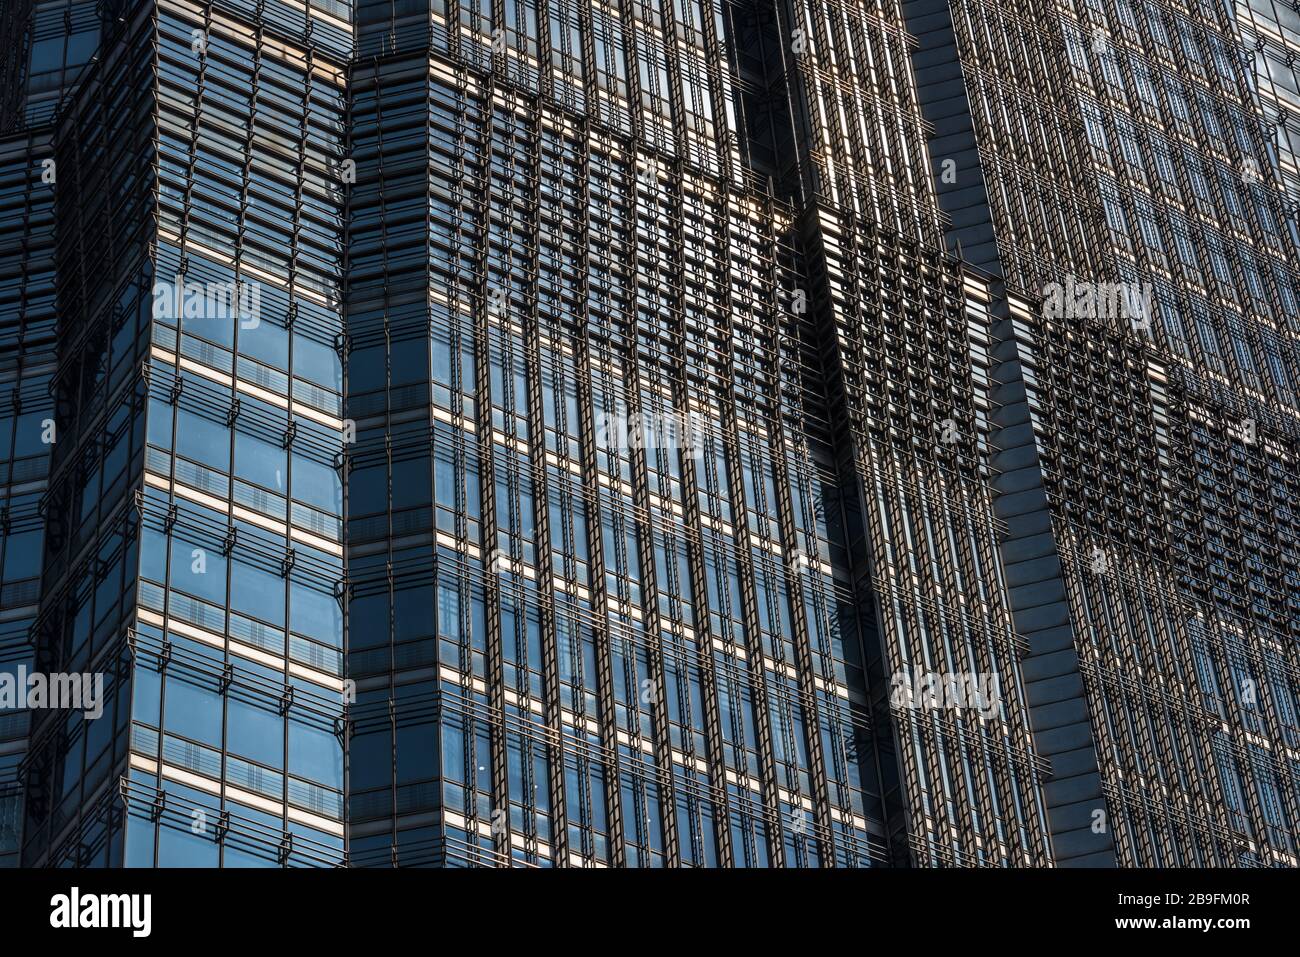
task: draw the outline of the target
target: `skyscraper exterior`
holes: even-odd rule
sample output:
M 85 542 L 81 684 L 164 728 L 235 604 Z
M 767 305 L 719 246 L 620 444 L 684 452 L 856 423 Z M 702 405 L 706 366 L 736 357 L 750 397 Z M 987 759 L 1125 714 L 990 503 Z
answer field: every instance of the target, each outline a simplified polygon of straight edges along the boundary
M 918 0 L 850 4 L 811 0 L 118 0 L 25 0 L 0 26 L 0 373 L 7 387 L 0 424 L 0 675 L 84 675 L 103 684 L 94 702 L 0 701 L 0 864 L 81 866 L 520 866 L 524 867 L 1295 866 L 1300 849 L 1300 574 L 1296 133 L 1300 18 L 1282 3 Z
M 37 3 L 26 39 L 26 95 L 10 93 L 16 125 L 48 130 L 48 148 L 30 156 L 17 211 L 41 227 L 41 204 L 52 205 L 51 273 L 59 343 L 53 368 L 35 348 L 22 354 L 21 376 L 43 374 L 48 387 L 15 422 L 15 466 L 45 411 L 48 480 L 40 497 L 45 547 L 14 496 L 6 546 L 40 578 L 39 607 L 28 629 L 31 666 L 42 674 L 94 673 L 104 682 L 99 714 L 46 708 L 29 710 L 18 853 L 23 864 L 138 865 L 340 864 L 344 859 L 342 720 L 342 488 L 336 465 L 342 447 L 340 359 L 343 198 L 332 177 L 344 140 L 345 86 L 352 27 L 329 3 L 305 10 L 273 4 L 257 23 L 252 5 L 205 6 L 132 3 L 105 10 L 98 53 L 49 112 L 41 5 Z M 40 332 L 43 259 L 24 262 L 19 330 Z
M 99 19 L 92 3 L 18 2 L 0 21 L 0 210 L 4 233 L 0 255 L 0 378 L 3 382 L 5 409 L 0 430 L 0 484 L 4 488 L 0 509 L 0 543 L 3 581 L 0 585 L 0 671 L 14 675 L 35 667 L 35 649 L 30 637 L 39 606 L 44 533 L 42 499 L 49 487 L 55 403 L 51 389 L 58 363 L 55 249 L 54 243 L 53 130 L 48 122 L 98 44 Z M 8 702 L 0 711 L 0 867 L 17 865 L 23 809 L 21 764 L 26 752 L 32 712 Z
M 1078 775 L 1079 793 L 1100 791 L 1118 863 L 1152 866 L 1293 866 L 1297 863 L 1296 646 L 1300 620 L 1296 535 L 1297 212 L 1288 122 L 1294 122 L 1296 13 L 1281 3 L 1230 4 L 1095 4 L 1044 13 L 1024 5 L 952 4 L 952 34 L 964 74 L 1001 274 L 1010 289 L 1042 290 L 1079 280 L 1135 290 L 1146 305 L 1137 318 L 1101 308 L 1038 309 L 1030 335 L 1017 338 L 1022 363 L 1034 370 L 1024 387 L 1060 569 L 1051 590 L 1072 628 L 1084 693 L 1075 713 L 1089 719 L 1097 768 Z M 1051 90 L 1050 110 L 1024 98 L 1025 89 Z M 1054 38 L 1050 49 L 1032 49 L 1042 28 Z

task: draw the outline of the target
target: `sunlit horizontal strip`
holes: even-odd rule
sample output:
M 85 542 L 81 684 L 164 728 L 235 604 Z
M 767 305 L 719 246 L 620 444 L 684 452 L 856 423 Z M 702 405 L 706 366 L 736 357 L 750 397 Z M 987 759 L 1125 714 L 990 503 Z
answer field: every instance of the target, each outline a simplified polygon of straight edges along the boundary
M 341 694 L 344 687 L 342 679 L 293 662 L 288 662 L 282 657 L 192 625 L 170 616 L 165 617 L 146 608 L 138 608 L 137 617 L 140 621 L 187 636 L 215 648 L 225 650 L 279 671 L 291 673 Z

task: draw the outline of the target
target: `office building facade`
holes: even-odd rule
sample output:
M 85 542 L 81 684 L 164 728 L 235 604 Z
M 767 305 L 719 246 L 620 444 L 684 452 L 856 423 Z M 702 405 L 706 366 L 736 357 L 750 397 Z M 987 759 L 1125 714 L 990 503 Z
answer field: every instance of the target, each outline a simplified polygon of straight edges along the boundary
M 35 651 L 29 636 L 39 609 L 44 530 L 42 500 L 49 487 L 55 404 L 51 389 L 58 363 L 55 249 L 54 245 L 53 132 L 48 121 L 97 46 L 99 21 L 93 3 L 22 3 L 7 11 L 0 30 L 0 174 L 2 178 L 4 236 L 0 270 L 4 287 L 0 295 L 0 376 L 4 380 L 5 411 L 0 432 L 2 502 L 0 506 L 0 544 L 4 583 L 0 586 L 0 669 L 14 676 L 35 669 Z M 0 707 L 0 867 L 18 864 L 23 807 L 23 766 L 33 713 L 16 701 Z
M 1073 632 L 1084 693 L 1070 713 L 1089 719 L 1097 774 L 1080 764 L 1077 794 L 1100 794 L 1117 863 L 1147 866 L 1294 866 L 1297 862 L 1296 692 L 1297 578 L 1296 528 L 1297 214 L 1290 122 L 1294 116 L 1296 12 L 1285 4 L 1121 3 L 1082 4 L 1048 11 L 973 3 L 951 5 L 952 42 L 961 61 L 1001 275 L 1009 287 L 1032 291 L 1076 285 L 1075 309 L 1037 308 L 1036 328 L 1021 349 L 1034 374 L 1024 386 L 1060 568 L 1052 594 Z M 1107 308 L 1095 293 L 1116 288 L 1141 308 Z M 1025 89 L 1054 91 L 1047 104 L 1026 99 Z M 1054 38 L 1046 49 L 1031 50 L 1042 28 Z
M 1063 3 L 577 0 L 156 0 L 93 5 L 32 0 L 4 29 L 0 213 L 18 238 L 0 247 L 6 459 L 0 669 L 101 677 L 95 711 L 35 706 L 0 715 L 0 862 L 26 865 L 708 867 L 1292 865 L 1298 836 L 1296 638 L 1300 630 L 1295 403 L 1297 284 L 1294 13 L 1278 4 Z
M 20 861 L 34 865 L 335 865 L 344 861 L 342 721 L 342 489 L 336 463 L 342 447 L 340 355 L 343 199 L 333 179 L 342 145 L 350 24 L 332 5 L 264 10 L 260 29 L 252 6 L 120 4 L 103 12 L 99 50 L 51 112 L 36 109 L 38 71 L 54 54 L 29 38 L 24 126 L 49 130 L 47 193 L 54 210 L 53 271 L 59 348 L 46 393 L 53 411 L 44 495 L 39 604 L 28 634 L 34 672 L 93 676 L 103 684 L 95 709 L 31 709 L 21 777 Z

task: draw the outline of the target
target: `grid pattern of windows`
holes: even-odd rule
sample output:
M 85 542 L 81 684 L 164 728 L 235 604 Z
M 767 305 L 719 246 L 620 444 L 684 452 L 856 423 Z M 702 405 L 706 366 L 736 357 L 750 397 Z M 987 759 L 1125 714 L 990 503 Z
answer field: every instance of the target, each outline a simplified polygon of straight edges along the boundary
M 992 369 L 993 288 L 935 251 L 909 259 L 863 239 L 871 234 L 860 227 L 825 230 L 822 237 L 843 237 L 821 245 L 828 283 L 844 293 L 833 313 L 844 413 L 851 431 L 843 440 L 861 487 L 859 593 L 875 596 L 881 676 L 974 674 L 996 676 L 996 707 L 944 709 L 895 707 L 892 715 L 903 783 L 906 832 L 895 835 L 896 842 L 910 844 L 913 860 L 924 866 L 1043 866 L 1053 858 L 1047 840 L 1043 789 L 1050 772 L 1033 748 L 1021 660 L 1028 648 L 1012 626 L 1009 601 L 1020 581 L 1007 581 L 997 550 L 1010 529 L 995 513 L 992 486 L 995 427 Z
M 41 503 L 46 525 L 40 612 L 31 630 L 37 669 L 44 673 L 93 671 L 104 675 L 103 717 L 88 721 L 84 711 L 33 711 L 30 751 L 23 770 L 27 785 L 23 842 L 24 864 L 57 845 L 60 860 L 89 863 L 120 862 L 121 815 L 112 813 L 117 781 L 126 753 L 125 726 L 130 701 L 129 658 L 122 641 L 131 614 L 134 567 L 137 557 L 129 489 L 138 473 L 143 423 L 137 411 L 148 302 L 141 278 L 146 180 L 137 161 L 148 152 L 148 133 L 135 118 L 149 91 L 128 81 L 127 74 L 144 68 L 144 51 L 123 48 L 89 86 L 80 89 L 55 136 L 53 153 L 59 362 L 50 384 L 55 407 L 49 490 Z M 58 226 L 74 221 L 75 231 Z
M 10 132 L 28 127 L 36 128 L 54 119 L 75 87 L 83 69 L 98 49 L 101 36 L 101 17 L 109 15 L 111 7 L 93 0 L 20 0 L 5 11 L 5 23 L 0 28 L 0 75 L 6 80 L 0 98 L 0 131 Z
M 1300 204 L 1300 66 L 1297 62 L 1300 51 L 1300 9 L 1284 0 L 1240 0 L 1234 4 L 1235 21 L 1244 55 L 1253 59 L 1255 89 L 1262 115 L 1273 120 L 1272 145 L 1277 154 L 1277 171 L 1291 203 L 1290 223 L 1294 231 Z
M 0 864 L 170 866 L 976 866 L 1297 864 L 1300 729 L 1297 318 L 1296 13 L 1278 0 L 911 0 L 875 5 L 827 0 L 24 0 L 0 28 L 0 560 L 0 667 L 102 675 L 102 717 L 67 709 L 0 711 Z
M 1232 5 L 1196 2 L 970 3 L 952 5 L 1006 281 L 1033 302 L 1066 281 L 1133 283 L 1148 304 L 1142 322 L 1085 304 L 1062 315 L 1026 308 L 1023 350 L 1036 375 L 1028 387 L 1105 790 L 1095 803 L 1111 820 L 1120 862 L 1137 866 L 1295 864 L 1300 821 L 1300 777 L 1287 755 L 1296 734 L 1297 525 L 1290 504 L 1296 493 L 1297 248 L 1294 216 L 1294 160 L 1286 130 L 1273 127 L 1274 113 L 1289 111 L 1284 47 L 1294 40 L 1294 13 L 1269 2 Z M 1061 57 L 1043 55 L 1044 35 L 1061 45 Z
M 61 362 L 54 380 L 60 434 L 45 512 L 50 519 L 42 608 L 33 633 L 43 668 L 106 674 L 105 713 L 99 720 L 44 714 L 32 734 L 24 862 L 143 866 L 331 866 L 343 862 L 343 556 L 341 286 L 343 68 L 322 52 L 330 40 L 300 48 L 270 15 L 258 29 L 214 8 L 176 2 L 142 11 L 79 88 L 57 137 Z
M 841 533 L 825 515 L 836 499 L 834 467 L 814 462 L 804 416 L 825 418 L 788 296 L 797 284 L 787 211 L 712 174 L 726 154 L 696 166 L 625 135 L 620 128 L 517 93 L 510 80 L 434 54 L 432 62 L 393 57 L 353 74 L 352 149 L 358 180 L 351 192 L 348 406 L 359 440 L 348 456 L 349 674 L 359 682 L 350 747 L 351 856 L 354 864 L 688 865 L 864 865 L 884 859 L 879 784 L 866 718 L 860 635 L 830 570 Z M 696 444 L 625 440 L 611 422 L 642 430 L 666 421 L 694 423 Z
M 873 702 L 881 773 L 898 781 L 884 790 L 891 858 L 928 865 L 1036 865 L 1052 860 L 1044 813 L 1048 766 L 1034 755 L 1021 660 L 1027 649 L 1010 621 L 1012 586 L 1004 577 L 998 549 L 1009 530 L 995 514 L 992 483 L 997 383 L 993 377 L 997 288 L 942 253 L 945 222 L 938 208 L 903 12 L 898 7 L 868 13 L 846 4 L 805 3 L 791 5 L 733 4 L 733 36 L 762 53 L 763 63 L 742 62 L 741 105 L 748 128 L 771 116 L 763 91 L 777 90 L 788 102 L 791 130 L 775 120 L 748 158 L 786 194 L 799 198 L 797 232 L 823 378 L 827 389 L 830 447 L 842 490 L 843 587 L 860 609 L 865 671 Z M 904 677 L 945 680 L 955 675 L 987 676 L 999 689 L 989 708 L 929 706 L 892 694 Z
M 40 595 L 40 563 L 45 532 L 39 503 L 47 488 L 50 446 L 48 426 L 55 408 L 49 389 L 57 361 L 55 346 L 55 284 L 53 234 L 53 190 L 41 179 L 51 151 L 48 135 L 21 134 L 0 140 L 0 220 L 5 238 L 0 244 L 0 404 L 0 622 L 0 671 L 17 678 L 20 668 L 30 669 L 34 662 L 27 632 L 35 618 Z M 16 863 L 22 812 L 19 766 L 25 750 L 30 715 L 22 708 L 0 710 L 0 867 Z

